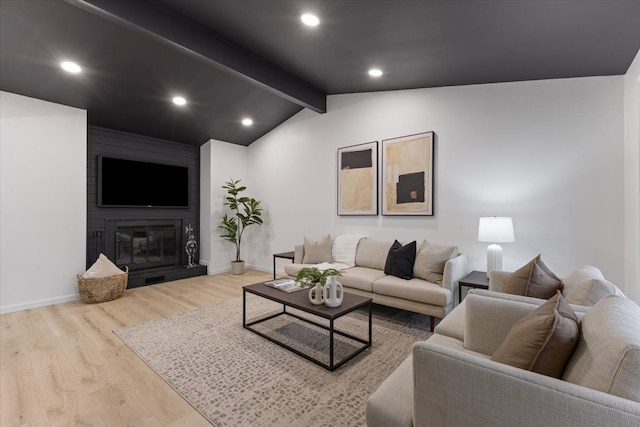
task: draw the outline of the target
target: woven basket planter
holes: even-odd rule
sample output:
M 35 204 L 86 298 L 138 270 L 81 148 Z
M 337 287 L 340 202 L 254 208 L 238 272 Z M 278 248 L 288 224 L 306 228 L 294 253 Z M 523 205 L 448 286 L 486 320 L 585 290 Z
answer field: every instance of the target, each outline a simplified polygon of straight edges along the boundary
M 116 275 L 103 278 L 84 278 L 79 275 L 77 276 L 79 293 L 82 300 L 86 303 L 98 303 L 113 300 L 118 298 L 123 294 L 127 287 L 128 277 L 128 267 L 125 267 L 125 271 L 121 274 Z

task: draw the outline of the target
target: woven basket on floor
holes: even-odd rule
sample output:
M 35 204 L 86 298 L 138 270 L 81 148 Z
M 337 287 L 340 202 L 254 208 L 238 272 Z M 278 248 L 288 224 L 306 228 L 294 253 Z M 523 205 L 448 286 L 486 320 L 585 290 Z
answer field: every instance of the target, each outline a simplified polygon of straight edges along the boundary
M 116 275 L 103 278 L 85 278 L 80 275 L 77 276 L 79 293 L 82 300 L 86 303 L 98 303 L 113 300 L 118 298 L 123 294 L 127 287 L 128 277 L 128 267 L 125 267 L 125 271 L 121 274 Z

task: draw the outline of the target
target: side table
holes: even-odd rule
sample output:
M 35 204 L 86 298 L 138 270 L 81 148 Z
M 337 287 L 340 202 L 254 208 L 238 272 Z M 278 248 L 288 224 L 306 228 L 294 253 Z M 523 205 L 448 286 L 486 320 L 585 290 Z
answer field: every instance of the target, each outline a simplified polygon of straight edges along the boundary
M 293 251 L 289 251 L 291 252 L 285 252 L 274 254 L 273 255 L 273 278 L 276 279 L 276 258 L 288 259 L 292 261 L 294 260 L 295 252 Z
M 471 288 L 475 288 L 486 289 L 488 290 L 489 286 L 489 280 L 486 272 L 478 271 L 473 271 L 463 278 L 459 280 L 459 304 L 462 300 L 462 288 L 463 286 Z

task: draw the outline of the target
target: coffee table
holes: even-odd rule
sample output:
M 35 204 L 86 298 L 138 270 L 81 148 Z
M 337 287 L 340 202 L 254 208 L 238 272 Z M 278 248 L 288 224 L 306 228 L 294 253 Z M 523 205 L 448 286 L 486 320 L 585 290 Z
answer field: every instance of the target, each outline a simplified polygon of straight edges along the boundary
M 333 308 L 323 305 L 312 305 L 308 298 L 308 290 L 305 290 L 289 293 L 267 286 L 262 283 L 243 286 L 243 327 L 308 360 L 328 370 L 333 371 L 365 350 L 372 346 L 372 299 L 344 292 L 343 303 L 338 307 Z M 290 346 L 285 343 L 263 333 L 252 326 L 278 316 L 290 316 L 329 331 L 329 365 Z M 368 305 L 368 341 L 343 331 L 336 330 L 334 326 L 335 320 L 349 313 Z M 246 293 L 253 294 L 273 301 L 282 304 L 282 311 L 257 320 L 248 322 L 246 316 Z M 364 344 L 338 362 L 334 361 L 334 333 Z M 289 307 L 329 320 L 329 327 L 286 310 Z

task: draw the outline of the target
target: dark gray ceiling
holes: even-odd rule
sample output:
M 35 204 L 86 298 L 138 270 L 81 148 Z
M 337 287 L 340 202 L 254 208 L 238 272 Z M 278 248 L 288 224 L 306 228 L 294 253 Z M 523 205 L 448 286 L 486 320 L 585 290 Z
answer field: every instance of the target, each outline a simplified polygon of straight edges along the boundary
M 214 138 L 246 146 L 304 108 L 324 112 L 326 94 L 331 94 L 556 78 L 624 74 L 640 48 L 640 1 L 465 1 L 353 0 L 331 1 L 254 0 L 93 0 L 1 1 L 0 6 L 0 89 L 24 95 L 87 109 L 90 124 L 197 145 Z M 58 68 L 58 62 L 66 57 L 78 61 L 86 71 L 77 76 L 68 75 Z M 322 23 L 316 28 L 303 27 L 299 18 L 303 12 L 317 13 Z M 185 109 L 174 106 L 169 99 L 179 92 L 189 100 Z M 383 78 L 373 80 L 366 73 L 374 65 L 385 71 Z M 254 125 L 248 129 L 239 123 L 245 115 L 254 118 Z

